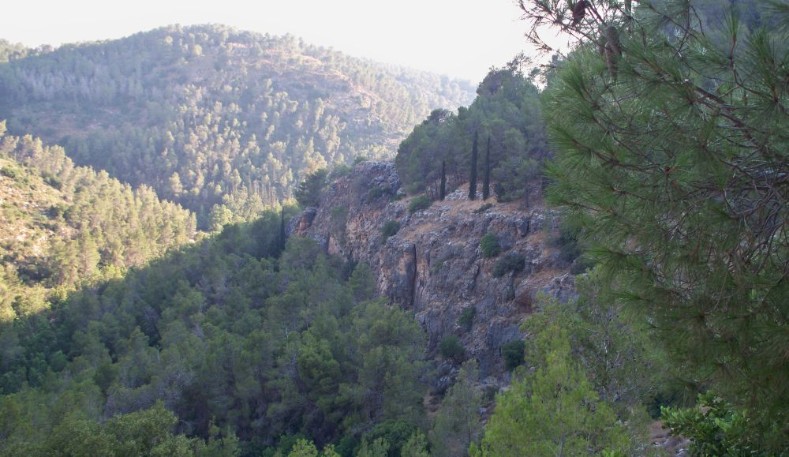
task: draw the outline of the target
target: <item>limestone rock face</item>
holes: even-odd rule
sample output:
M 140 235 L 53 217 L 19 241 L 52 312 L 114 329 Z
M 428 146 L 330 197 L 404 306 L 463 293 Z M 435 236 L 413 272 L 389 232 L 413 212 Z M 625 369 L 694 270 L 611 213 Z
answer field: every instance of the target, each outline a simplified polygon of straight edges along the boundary
M 521 338 L 520 323 L 531 310 L 536 295 L 541 292 L 566 300 L 575 295 L 572 277 L 558 259 L 557 250 L 550 245 L 558 214 L 539 205 L 524 208 L 521 203 L 497 203 L 495 199 L 468 201 L 466 189 L 459 188 L 442 201 L 435 201 L 429 208 L 409 214 L 409 199 L 404 196 L 393 163 L 367 162 L 358 165 L 347 175 L 334 182 L 323 194 L 318 208 L 307 210 L 290 224 L 291 235 L 310 237 L 318 241 L 328 253 L 368 264 L 377 278 L 377 291 L 392 303 L 412 311 L 429 336 L 429 351 L 436 352 L 442 339 L 450 335 L 456 335 L 465 347 L 467 356 L 479 359 L 481 377 L 502 378 L 505 372 L 501 352 L 502 344 Z M 495 265 L 506 255 L 521 255 L 525 262 L 520 271 L 494 276 Z M 488 232 L 496 235 L 502 252 L 491 258 L 483 257 L 479 240 Z M 399 231 L 386 238 L 381 229 L 390 221 L 399 222 Z

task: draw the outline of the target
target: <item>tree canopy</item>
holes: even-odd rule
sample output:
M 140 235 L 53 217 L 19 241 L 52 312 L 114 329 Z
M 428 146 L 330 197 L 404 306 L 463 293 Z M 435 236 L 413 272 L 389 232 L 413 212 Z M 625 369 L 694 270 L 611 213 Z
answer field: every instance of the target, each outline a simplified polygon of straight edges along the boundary
M 494 68 L 478 86 L 476 100 L 467 108 L 460 108 L 456 114 L 446 109 L 436 109 L 400 144 L 395 162 L 400 177 L 409 193 L 425 192 L 435 199 L 440 197 L 442 184 L 450 190 L 475 177 L 480 163 L 484 164 L 483 179 L 496 184 L 498 199 L 511 199 L 525 196 L 539 179 L 541 162 L 549 155 L 546 147 L 537 88 L 521 73 L 520 60 L 516 59 L 503 68 Z M 474 159 L 474 138 L 477 138 L 477 148 L 485 150 L 484 160 Z
M 263 210 L 287 203 L 296 185 L 316 169 L 350 163 L 358 157 L 389 158 L 409 129 L 436 105 L 454 108 L 470 101 L 474 91 L 470 83 L 422 72 L 378 64 L 307 44 L 292 36 L 279 37 L 240 31 L 217 25 L 183 27 L 173 26 L 140 33 L 119 40 L 71 45 L 25 54 L 0 41 L 0 118 L 8 119 L 9 131 L 17 135 L 32 133 L 50 143 L 62 145 L 77 164 L 92 166 L 134 186 L 146 184 L 163 197 L 179 203 L 197 213 L 200 228 L 207 228 L 213 206 L 225 206 L 240 220 L 251 220 Z
M 558 1 L 523 1 L 520 6 L 535 25 L 556 24 L 579 40 L 579 46 L 561 64 L 544 97 L 544 113 L 557 160 L 549 167 L 554 184 L 549 192 L 551 201 L 565 208 L 603 272 L 613 300 L 620 300 L 644 312 L 691 383 L 703 388 L 711 387 L 753 416 L 753 431 L 767 447 L 779 448 L 789 442 L 785 426 L 789 409 L 787 318 L 789 258 L 787 198 L 789 169 L 789 12 L 783 2 L 677 1 L 635 1 L 577 2 L 575 11 Z

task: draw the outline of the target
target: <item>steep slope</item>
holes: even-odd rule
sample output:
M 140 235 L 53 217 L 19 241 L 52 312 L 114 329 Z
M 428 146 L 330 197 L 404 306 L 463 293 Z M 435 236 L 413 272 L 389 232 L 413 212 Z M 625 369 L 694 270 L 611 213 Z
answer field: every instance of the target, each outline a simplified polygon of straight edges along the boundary
M 110 174 L 133 185 L 150 184 L 161 196 L 173 199 L 198 212 L 201 223 L 207 224 L 211 206 L 224 203 L 231 212 L 246 217 L 290 197 L 292 184 L 298 183 L 305 173 L 324 166 L 350 162 L 357 156 L 390 157 L 409 129 L 436 107 L 454 108 L 470 102 L 474 91 L 469 83 L 349 57 L 327 49 L 310 46 L 291 36 L 277 37 L 244 32 L 221 26 L 172 26 L 113 41 L 64 46 L 51 52 L 33 52 L 0 65 L 0 119 L 7 118 L 11 133 L 30 132 L 62 145 L 77 163 L 107 170 Z
M 66 291 L 81 283 L 119 275 L 128 268 L 139 266 L 173 248 L 193 241 L 196 233 L 194 215 L 173 203 L 159 200 L 150 188 L 134 190 L 103 173 L 83 167 L 75 167 L 59 147 L 47 147 L 31 136 L 19 137 L 4 134 L 0 123 L 0 280 L 0 323 L 47 308 L 46 297 L 55 290 Z
M 501 350 L 505 344 L 522 338 L 519 328 L 524 316 L 531 311 L 534 298 L 539 293 L 546 293 L 565 300 L 574 294 L 573 280 L 552 244 L 557 214 L 538 203 L 525 208 L 520 202 L 467 201 L 467 188 L 460 187 L 443 201 L 434 202 L 428 209 L 409 212 L 412 199 L 403 199 L 398 176 L 392 163 L 366 162 L 356 166 L 350 174 L 334 182 L 323 194 L 319 207 L 306 210 L 290 226 L 290 233 L 315 239 L 330 253 L 343 256 L 349 260 L 368 264 L 377 276 L 377 290 L 393 303 L 413 311 L 429 336 L 429 350 L 436 352 L 442 340 L 451 335 L 458 337 L 464 346 L 467 357 L 479 359 L 481 377 L 501 375 L 505 370 Z M 492 257 L 484 257 L 479 241 L 487 234 L 497 237 L 502 252 Z M 382 230 L 386 225 L 396 227 L 392 220 L 400 225 L 395 235 L 385 237 Z

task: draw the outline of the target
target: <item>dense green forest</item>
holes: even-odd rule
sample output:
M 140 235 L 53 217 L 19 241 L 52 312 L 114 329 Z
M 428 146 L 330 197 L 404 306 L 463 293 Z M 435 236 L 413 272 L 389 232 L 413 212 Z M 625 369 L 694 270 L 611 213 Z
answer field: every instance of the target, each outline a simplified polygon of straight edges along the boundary
M 521 2 L 521 8 L 534 26 L 530 35 L 536 42 L 542 25 L 558 26 L 578 40 L 578 47 L 554 69 L 543 97 L 543 112 L 556 159 L 550 165 L 549 202 L 562 207 L 598 271 L 602 301 L 617 304 L 649 323 L 654 339 L 665 348 L 677 377 L 692 389 L 703 392 L 698 409 L 665 412 L 664 419 L 675 432 L 691 438 L 690 455 L 784 455 L 789 447 L 789 375 L 787 325 L 789 314 L 789 241 L 787 237 L 789 152 L 789 8 L 785 1 L 669 1 L 575 2 L 571 10 L 550 2 Z
M 312 240 L 292 239 L 283 247 L 280 214 L 270 213 L 255 223 L 229 226 L 218 236 L 173 253 L 142 268 L 132 268 L 125 277 L 106 280 L 53 299 L 50 308 L 2 322 L 3 347 L 0 452 L 4 455 L 49 455 L 60 447 L 91 450 L 75 430 L 98 432 L 108 455 L 123 455 L 122 444 L 111 435 L 137 432 L 116 428 L 142 414 L 151 416 L 146 420 L 167 422 L 174 412 L 178 420 L 174 432 L 208 440 L 227 440 L 227 446 L 240 446 L 245 455 L 257 455 L 283 436 L 303 434 L 320 443 L 337 442 L 346 453 L 359 445 L 354 439 L 404 423 L 413 431 L 422 416 L 422 397 L 426 372 L 423 333 L 408 313 L 373 300 L 370 271 L 363 264 L 350 269 L 341 261 L 326 257 Z M 71 452 L 65 455 L 97 455 Z
M 65 45 L 57 49 L 21 50 L 6 43 L 0 43 L 0 70 L 0 118 L 7 119 L 9 132 L 16 134 L 32 133 L 51 143 L 61 144 L 76 163 L 100 169 L 131 185 L 149 185 L 160 195 L 196 212 L 200 226 L 208 228 L 211 218 L 248 220 L 266 208 L 279 206 L 291 197 L 292 188 L 308 173 L 324 167 L 350 163 L 358 157 L 390 158 L 409 129 L 436 107 L 456 107 L 470 102 L 473 90 L 469 84 L 440 76 L 352 58 L 335 51 L 309 45 L 292 36 L 275 37 L 244 32 L 221 26 L 172 27 L 145 32 L 115 41 Z
M 687 456 L 784 456 L 789 448 L 788 319 L 789 9 L 785 1 L 713 0 L 596 1 L 524 0 L 519 5 L 538 45 L 541 26 L 558 27 L 576 40 L 576 47 L 544 69 L 545 89 L 538 90 L 517 59 L 487 74 L 472 104 L 454 111 L 465 90 L 458 82 L 381 67 L 285 38 L 261 37 L 215 26 L 159 29 L 114 42 L 29 50 L 0 41 L 0 92 L 10 132 L 0 123 L 0 257 L 0 456 L 191 455 L 350 457 L 668 455 L 650 442 L 649 428 L 659 418 L 675 435 L 689 438 Z M 563 302 L 537 294 L 522 328 L 525 340 L 502 347 L 509 385 L 505 390 L 479 378 L 478 361 L 454 359 L 451 345 L 428 355 L 425 335 L 410 310 L 395 309 L 375 295 L 375 273 L 366 265 L 326 255 L 314 240 L 286 236 L 286 224 L 298 208 L 262 211 L 295 196 L 312 206 L 330 175 L 323 167 L 362 156 L 386 155 L 410 129 L 394 160 L 405 188 L 423 208 L 468 181 L 470 196 L 540 205 L 542 191 L 564 216 L 560 233 L 549 232 L 561 255 L 584 253 L 574 272 L 577 297 Z M 310 82 L 304 74 L 361 92 L 337 91 Z M 26 129 L 65 146 L 46 146 Z M 495 238 L 479 250 L 498 254 Z M 158 199 L 156 192 L 197 212 Z M 411 93 L 399 82 L 415 78 Z M 452 365 L 451 377 L 438 368 Z
M 41 140 L 30 136 L 16 137 L 5 133 L 5 124 L 0 122 L 0 248 L 3 268 L 0 275 L 0 319 L 4 322 L 45 309 L 49 295 L 62 294 L 79 286 L 102 279 L 122 276 L 129 268 L 138 267 L 174 248 L 193 241 L 197 237 L 195 215 L 175 204 L 159 200 L 152 189 L 145 187 L 134 189 L 109 177 L 107 173 L 75 166 L 60 147 L 43 145 Z

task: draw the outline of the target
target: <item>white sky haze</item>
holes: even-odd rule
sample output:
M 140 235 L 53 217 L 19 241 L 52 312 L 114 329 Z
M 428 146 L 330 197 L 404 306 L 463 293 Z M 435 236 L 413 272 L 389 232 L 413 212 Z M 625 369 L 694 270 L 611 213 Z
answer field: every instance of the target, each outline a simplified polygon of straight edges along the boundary
M 522 50 L 528 52 L 523 34 L 526 30 L 514 0 L 262 0 L 252 1 L 230 0 L 196 0 L 192 1 L 154 0 L 117 1 L 109 0 L 18 0 L 6 2 L 0 17 L 0 38 L 32 47 L 44 44 L 57 45 L 68 43 L 114 39 L 172 24 L 224 24 L 242 30 L 279 35 L 288 33 L 302 38 L 311 44 L 333 48 L 349 55 L 426 70 L 479 82 L 491 66 L 501 66 Z

